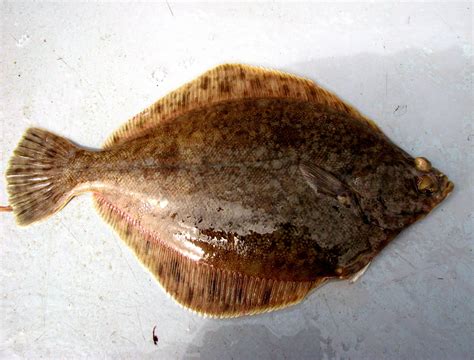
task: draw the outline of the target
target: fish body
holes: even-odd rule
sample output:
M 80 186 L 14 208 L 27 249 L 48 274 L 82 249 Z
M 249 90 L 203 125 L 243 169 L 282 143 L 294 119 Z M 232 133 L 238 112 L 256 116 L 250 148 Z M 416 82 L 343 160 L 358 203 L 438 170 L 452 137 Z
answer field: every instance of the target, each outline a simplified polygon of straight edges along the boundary
M 333 278 L 352 278 L 365 269 L 376 254 L 402 230 L 429 212 L 447 196 L 453 187 L 452 183 L 424 158 L 413 158 L 390 141 L 374 124 L 338 98 L 310 81 L 279 72 L 240 65 L 223 65 L 212 70 L 162 99 L 114 133 L 102 150 L 90 151 L 79 147 L 60 137 L 40 129 L 30 129 L 18 146 L 7 173 L 10 203 L 20 224 L 27 224 L 41 219 L 57 211 L 73 197 L 85 192 L 93 192 L 99 213 L 109 222 L 163 286 L 179 303 L 200 313 L 222 317 L 246 315 L 284 307 L 302 300 L 310 290 Z

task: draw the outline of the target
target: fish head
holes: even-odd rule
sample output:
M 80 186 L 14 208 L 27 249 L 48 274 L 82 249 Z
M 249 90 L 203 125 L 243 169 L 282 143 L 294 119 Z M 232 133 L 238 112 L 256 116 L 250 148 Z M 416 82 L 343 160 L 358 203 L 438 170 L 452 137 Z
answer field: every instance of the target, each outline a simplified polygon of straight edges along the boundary
M 450 194 L 454 186 L 445 174 L 433 167 L 427 159 L 422 157 L 413 158 L 409 156 L 403 156 L 401 160 L 388 165 L 379 166 L 375 175 L 365 178 L 370 188 L 359 200 L 362 211 L 369 222 L 385 229 L 400 230 L 428 214 Z
M 427 213 L 429 212 L 446 198 L 450 194 L 454 187 L 454 184 L 449 180 L 447 176 L 437 169 L 431 166 L 431 164 L 425 157 L 418 157 L 414 159 L 415 175 L 415 186 L 419 195 L 418 198 L 423 205 L 423 207 Z

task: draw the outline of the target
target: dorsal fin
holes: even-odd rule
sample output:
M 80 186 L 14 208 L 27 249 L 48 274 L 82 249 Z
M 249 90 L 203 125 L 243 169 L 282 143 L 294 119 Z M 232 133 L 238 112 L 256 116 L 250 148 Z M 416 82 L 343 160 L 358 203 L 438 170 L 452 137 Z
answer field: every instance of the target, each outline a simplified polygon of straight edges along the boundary
M 233 100 L 253 98 L 284 98 L 307 101 L 327 106 L 337 111 L 346 113 L 352 117 L 365 123 L 380 132 L 376 125 L 338 97 L 309 80 L 279 71 L 239 64 L 224 64 L 211 69 L 192 81 L 173 91 L 131 119 L 111 135 L 105 144 L 106 148 L 129 141 L 140 136 L 149 129 L 164 121 L 170 120 L 181 114 L 191 110 L 229 100 Z

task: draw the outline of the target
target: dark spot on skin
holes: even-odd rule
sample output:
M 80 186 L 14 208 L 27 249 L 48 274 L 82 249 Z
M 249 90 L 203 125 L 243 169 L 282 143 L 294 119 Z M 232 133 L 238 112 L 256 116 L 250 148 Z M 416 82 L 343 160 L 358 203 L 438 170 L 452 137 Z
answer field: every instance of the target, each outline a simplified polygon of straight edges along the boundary
M 208 293 L 210 297 L 214 297 L 212 296 L 216 295 L 217 289 L 217 282 L 214 276 L 210 279 L 210 285 L 208 289 Z
M 230 92 L 231 87 L 229 82 L 226 80 L 219 82 L 219 88 L 220 92 L 222 92 L 226 93 Z
M 176 218 L 177 214 L 176 212 L 174 213 L 170 216 L 172 220 L 173 219 L 174 220 Z
M 388 209 L 385 203 L 385 202 L 381 196 L 377 196 L 377 199 L 381 205 L 384 210 L 387 210 Z
M 268 305 L 270 302 L 270 300 L 272 292 L 271 288 L 267 288 L 269 289 L 266 289 L 263 295 L 261 303 L 263 305 Z
M 157 268 L 157 272 L 159 276 L 161 276 L 163 272 L 163 265 L 161 264 L 159 264 Z
M 219 212 L 223 211 L 223 208 L 219 207 L 217 208 L 217 212 Z
M 181 279 L 181 271 L 179 271 L 179 268 L 176 268 L 175 272 L 174 270 L 174 279 L 178 284 Z
M 347 105 L 343 103 L 343 107 L 346 112 L 349 113 L 351 112 L 351 110 Z
M 236 299 L 238 303 L 241 303 L 243 298 L 243 290 L 242 286 L 239 286 L 238 289 Z
M 178 262 L 175 259 L 172 264 L 172 270 L 175 280 L 176 283 L 179 283 L 181 279 L 181 273 L 180 271 Z
M 261 84 L 260 79 L 256 78 L 250 80 L 250 84 L 253 89 L 259 89 L 261 88 Z
M 143 176 L 146 180 L 153 179 L 156 172 L 156 169 L 149 167 L 145 167 L 147 168 L 143 168 Z
M 190 95 L 188 91 L 187 93 L 183 93 L 181 96 L 181 98 L 178 103 L 178 105 L 183 107 L 186 106 L 187 102 L 188 102 L 189 96 Z
M 284 259 L 279 257 L 275 259 L 274 265 L 276 269 L 280 269 L 284 267 L 285 265 L 285 261 Z
M 235 134 L 236 137 L 239 138 L 247 138 L 249 135 L 248 131 L 244 129 L 240 129 L 242 130 L 238 130 Z
M 148 254 L 149 252 L 150 246 L 150 242 L 148 241 L 146 241 L 145 249 L 145 253 Z
M 8 175 L 15 175 L 20 173 L 24 171 L 25 169 L 18 167 L 13 167 L 15 168 L 11 168 L 8 172 Z
M 201 89 L 206 90 L 207 90 L 207 89 L 209 85 L 209 77 L 205 76 L 201 81 L 201 86 L 200 84 Z
M 194 292 L 192 288 L 188 288 L 188 290 L 187 299 L 186 299 L 188 304 L 190 304 L 192 302 L 194 294 Z
M 303 251 L 302 251 L 297 254 L 297 258 L 302 261 L 306 260 L 307 258 L 307 253 Z

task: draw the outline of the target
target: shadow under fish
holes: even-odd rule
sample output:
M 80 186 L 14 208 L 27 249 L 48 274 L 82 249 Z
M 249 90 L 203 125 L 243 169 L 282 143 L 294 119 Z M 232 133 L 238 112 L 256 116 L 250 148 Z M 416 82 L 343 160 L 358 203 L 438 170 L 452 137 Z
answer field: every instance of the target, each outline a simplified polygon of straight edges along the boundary
M 166 96 L 136 116 L 111 135 L 101 151 L 90 151 L 47 131 L 35 128 L 28 129 L 15 151 L 6 173 L 10 205 L 19 225 L 26 225 L 45 218 L 60 210 L 72 198 L 84 192 L 93 192 L 97 209 L 174 299 L 187 308 L 202 314 L 218 317 L 231 317 L 258 313 L 285 307 L 301 301 L 309 292 L 330 279 L 355 279 L 362 274 L 376 254 L 402 230 L 428 213 L 452 191 L 454 185 L 424 157 L 413 158 L 390 141 L 373 122 L 334 95 L 311 81 L 281 72 L 243 65 L 227 65 L 216 67 Z

